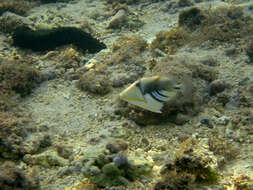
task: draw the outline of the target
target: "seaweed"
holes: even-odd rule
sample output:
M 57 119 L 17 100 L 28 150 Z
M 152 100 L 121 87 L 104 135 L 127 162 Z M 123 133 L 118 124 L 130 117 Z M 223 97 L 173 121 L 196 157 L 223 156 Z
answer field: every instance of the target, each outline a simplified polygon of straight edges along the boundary
M 166 53 L 171 54 L 175 53 L 176 50 L 186 45 L 198 46 L 204 42 L 211 42 L 215 45 L 222 43 L 228 42 L 233 43 L 238 43 L 239 39 L 244 39 L 244 38 L 253 34 L 253 18 L 244 14 L 242 7 L 238 6 L 220 6 L 220 7 L 208 9 L 201 9 L 197 7 L 193 7 L 185 10 L 183 10 L 179 13 L 178 26 L 174 27 L 167 31 L 162 31 L 157 34 L 155 39 L 151 42 L 151 51 L 154 51 L 156 48 L 161 50 Z M 250 46 L 245 50 L 250 59 L 251 53 Z
M 170 156 L 168 156 L 169 159 L 166 164 L 162 167 L 161 173 L 164 179 L 157 183 L 155 187 L 156 190 L 163 189 L 171 189 L 180 190 L 182 189 L 189 190 L 193 188 L 189 187 L 193 184 L 214 184 L 218 183 L 219 178 L 219 174 L 217 169 L 216 160 L 212 153 L 204 146 L 197 140 L 192 138 L 188 138 L 188 139 L 181 143 L 180 147 L 176 153 L 174 159 L 170 159 Z
M 157 34 L 155 39 L 152 42 L 150 46 L 152 52 L 153 51 L 156 49 L 159 49 L 168 54 L 175 53 L 177 49 L 181 47 L 186 44 L 189 34 L 183 30 L 179 27 L 177 27 L 167 31 L 161 31 Z
M 31 93 L 31 91 L 40 81 L 41 83 L 42 76 L 38 70 L 32 67 L 25 63 L 26 64 L 18 63 L 6 63 L 0 66 L 0 87 L 2 95 L 12 95 L 16 93 L 19 94 L 23 97 Z
M 81 75 L 80 74 L 80 78 L 78 81 L 77 86 L 80 90 L 87 91 L 91 93 L 100 95 L 104 95 L 110 92 L 111 90 L 111 83 L 108 76 L 103 73 L 100 73 L 96 71 L 91 70 Z
M 0 16 L 4 13 L 8 11 L 19 15 L 25 15 L 27 12 L 29 10 L 36 5 L 38 4 L 34 3 L 24 0 L 17 0 L 19 1 L 13 0 L 10 0 L 6 1 L 0 2 Z

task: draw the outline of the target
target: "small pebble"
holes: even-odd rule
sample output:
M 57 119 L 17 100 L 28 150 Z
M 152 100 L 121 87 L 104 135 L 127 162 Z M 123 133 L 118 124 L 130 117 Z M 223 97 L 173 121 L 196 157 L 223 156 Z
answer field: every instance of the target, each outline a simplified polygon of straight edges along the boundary
M 216 94 L 221 92 L 225 90 L 226 86 L 225 82 L 221 80 L 217 79 L 218 80 L 213 80 L 215 81 L 211 82 L 209 89 L 209 92 L 210 96 L 216 95 Z

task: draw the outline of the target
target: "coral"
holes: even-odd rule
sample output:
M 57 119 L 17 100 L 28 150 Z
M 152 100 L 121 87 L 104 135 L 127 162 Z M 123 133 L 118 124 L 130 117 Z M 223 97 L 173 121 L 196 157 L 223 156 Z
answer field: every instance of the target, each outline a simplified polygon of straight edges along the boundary
M 179 27 L 175 28 L 174 28 L 168 31 L 161 31 L 157 34 L 155 39 L 152 42 L 150 46 L 151 50 L 159 49 L 168 54 L 173 53 L 180 47 L 181 47 L 186 44 L 188 38 L 188 34 L 182 29 Z
M 202 10 L 198 8 L 194 7 L 189 9 L 181 11 L 179 15 L 178 25 L 181 27 L 187 26 L 185 27 L 189 28 L 192 31 L 196 30 L 199 26 L 203 25 L 203 22 L 204 24 L 206 18 Z
M 27 135 L 25 130 L 23 126 L 26 120 L 18 115 L 10 112 L 0 112 L 0 157 L 6 159 L 18 159 L 22 157 L 23 156 L 22 149 L 22 143 L 24 139 Z
M 38 179 L 35 178 L 35 176 L 30 176 L 26 175 L 24 171 L 15 166 L 15 164 L 11 162 L 4 162 L 0 167 L 0 190 L 33 190 L 40 189 L 39 187 L 39 183 Z
M 124 61 L 130 57 L 136 56 L 140 54 L 147 49 L 147 42 L 141 37 L 137 35 L 133 35 L 131 36 L 123 36 L 119 37 L 113 45 L 112 48 L 112 52 L 113 54 L 111 62 L 115 64 L 118 64 Z
M 248 176 L 244 174 L 241 174 L 237 176 L 234 176 L 232 181 L 233 181 L 232 187 L 231 188 L 238 190 L 249 190 L 253 189 L 253 178 L 251 178 Z
M 37 153 L 42 150 L 42 149 L 50 146 L 52 142 L 50 136 L 48 134 L 38 133 L 37 134 L 29 135 L 22 143 L 22 150 L 21 148 L 22 153 L 27 154 L 33 154 Z
M 217 134 L 213 134 L 213 135 L 209 137 L 208 142 L 210 152 L 211 151 L 217 156 L 223 156 L 226 162 L 230 161 L 234 159 L 239 155 L 240 151 L 240 149 L 233 144 L 234 143 L 228 141 L 227 139 L 223 138 L 217 136 Z
M 72 147 L 65 146 L 61 145 L 57 145 L 56 148 L 58 155 L 66 159 L 69 159 L 71 157 L 72 153 Z
M 190 138 L 189 138 L 181 144 L 181 146 L 177 153 L 175 161 L 175 165 L 177 169 L 177 171 L 181 171 L 189 173 L 194 175 L 195 177 L 195 181 L 198 182 L 209 183 L 213 183 L 217 182 L 218 178 L 218 176 L 217 167 L 218 167 L 216 158 L 207 148 L 207 146 L 201 143 L 194 139 Z
M 97 186 L 93 184 L 91 184 L 89 180 L 86 178 L 83 179 L 77 182 L 69 187 L 66 188 L 66 190 L 97 190 Z
M 118 152 L 126 150 L 128 148 L 128 144 L 125 142 L 121 140 L 117 140 L 112 142 L 107 144 L 106 147 L 110 152 L 111 153 L 118 153 Z
M 68 48 L 61 51 L 61 52 L 55 59 L 55 61 L 59 63 L 59 67 L 63 67 L 65 70 L 73 68 L 75 69 L 78 68 L 81 61 L 80 59 L 81 55 L 80 54 L 76 49 L 72 48 Z
M 16 28 L 21 27 L 28 25 L 29 21 L 20 16 L 10 12 L 7 12 L 1 16 L 0 19 L 0 31 L 5 33 L 9 33 L 13 32 Z
M 28 164 L 33 165 L 38 165 L 42 166 L 46 168 L 48 168 L 56 166 L 63 166 L 68 165 L 68 160 L 67 160 L 63 158 L 58 156 L 56 152 L 52 150 L 48 150 L 39 154 L 33 155 L 27 154 L 23 157 L 23 161 Z
M 107 75 L 105 75 L 105 74 L 95 70 L 91 70 L 85 73 L 81 74 L 80 75 L 80 79 L 78 80 L 77 87 L 82 90 L 87 91 L 91 93 L 100 95 L 104 95 L 110 92 L 111 88 L 111 83 Z
M 18 63 L 12 62 L 14 63 L 6 63 L 0 66 L 0 83 L 1 81 L 0 88 L 2 93 L 5 94 L 10 95 L 14 92 L 21 95 L 22 97 L 28 95 L 35 86 L 40 82 L 41 82 L 42 76 L 38 70 L 32 67 L 25 63 L 21 63 L 17 62 Z
M 190 138 L 180 144 L 180 147 L 176 153 L 174 159 L 169 161 L 163 168 L 160 173 L 164 176 L 164 179 L 156 185 L 157 189 L 161 189 L 161 187 L 169 187 L 176 190 L 183 189 L 190 189 L 190 184 L 198 183 L 199 184 L 213 184 L 218 182 L 218 178 L 219 176 L 217 168 L 218 167 L 216 157 L 213 156 L 212 152 L 210 152 L 205 144 L 201 143 L 194 139 Z
M 194 178 L 191 174 L 185 173 L 178 174 L 175 172 L 170 172 L 169 177 L 172 179 L 168 179 L 164 181 L 160 181 L 155 185 L 154 190 L 171 190 L 169 189 L 178 190 L 191 190 L 190 186 L 189 188 L 190 183 L 195 179 L 192 178 Z
M 110 153 L 105 151 L 95 156 L 89 158 L 86 162 L 83 171 L 84 176 L 88 177 L 92 183 L 96 184 L 100 187 L 124 186 L 129 185 L 130 181 L 133 181 L 144 175 L 145 176 L 150 175 L 152 168 L 152 164 L 148 161 L 144 159 L 140 158 L 127 157 L 125 154 L 121 152 L 116 154 Z
M 198 31 L 194 32 L 192 36 L 193 40 L 198 43 L 209 40 L 213 41 L 224 42 L 236 42 L 238 38 L 243 38 L 252 35 L 253 27 L 253 21 L 252 17 L 244 15 L 242 8 L 239 6 L 223 6 L 215 8 L 209 10 L 201 11 L 200 14 L 196 14 L 196 17 L 198 17 L 201 15 L 202 20 L 204 18 L 205 22 L 201 21 L 199 25 L 200 27 Z M 194 20 L 199 18 L 191 18 Z
M 179 15 L 178 26 L 167 31 L 162 31 L 157 34 L 156 38 L 152 41 L 151 46 L 153 53 L 157 53 L 153 50 L 159 49 L 166 53 L 173 53 L 179 48 L 187 44 L 194 45 L 199 45 L 206 41 L 210 41 L 214 43 L 218 43 L 227 42 L 237 43 L 239 38 L 244 38 L 253 34 L 253 18 L 244 14 L 242 7 L 238 6 L 218 6 L 220 7 L 205 10 L 195 7 L 186 10 L 182 10 Z
M 4 1 L 0 2 L 0 16 L 5 12 L 10 11 L 8 12 L 12 12 L 19 15 L 25 15 L 27 11 L 36 5 L 37 5 L 37 3 L 33 3 L 25 0 L 18 0 L 20 1 L 12 0 L 7 0 L 9 1 Z

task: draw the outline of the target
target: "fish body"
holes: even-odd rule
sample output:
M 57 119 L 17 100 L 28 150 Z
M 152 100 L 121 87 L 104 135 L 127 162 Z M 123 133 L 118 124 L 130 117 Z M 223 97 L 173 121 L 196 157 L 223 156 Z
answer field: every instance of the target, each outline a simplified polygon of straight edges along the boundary
M 132 84 L 130 86 L 120 93 L 120 99 L 121 99 L 128 102 L 129 103 L 150 111 L 153 112 L 158 113 L 162 113 L 162 109 L 165 103 L 175 96 L 180 88 L 181 90 L 181 85 L 176 84 L 175 81 L 172 80 L 165 77 L 157 76 L 153 76 L 155 77 L 151 77 L 143 78 L 138 80 Z

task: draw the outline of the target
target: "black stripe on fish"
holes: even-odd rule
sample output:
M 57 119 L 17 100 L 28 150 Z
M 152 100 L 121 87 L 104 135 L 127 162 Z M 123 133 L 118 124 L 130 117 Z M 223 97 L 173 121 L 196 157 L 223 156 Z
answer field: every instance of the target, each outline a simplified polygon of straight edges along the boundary
M 157 94 L 163 97 L 164 97 L 168 98 L 169 97 L 163 94 L 158 90 L 157 91 L 156 90 Z
M 160 99 L 165 97 L 160 96 L 159 98 L 159 93 L 158 95 L 157 91 L 154 91 L 150 93 L 151 97 L 158 101 L 163 103 L 167 101 L 163 99 Z

